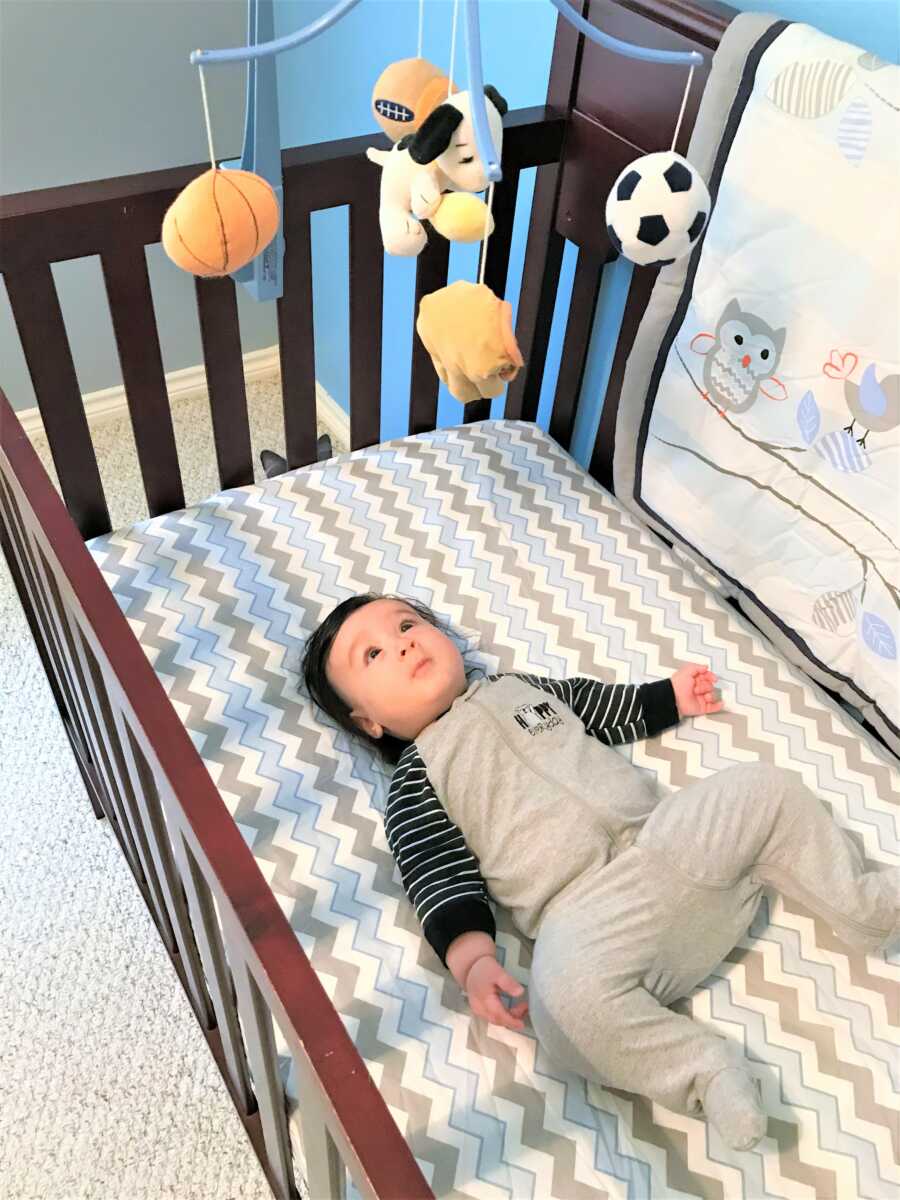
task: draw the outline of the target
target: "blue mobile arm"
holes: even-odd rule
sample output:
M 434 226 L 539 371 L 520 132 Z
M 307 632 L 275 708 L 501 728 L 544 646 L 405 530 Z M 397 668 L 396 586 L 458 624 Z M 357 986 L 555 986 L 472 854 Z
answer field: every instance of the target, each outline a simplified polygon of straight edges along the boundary
M 236 62 L 248 62 L 246 121 L 242 158 L 220 164 L 224 167 L 236 167 L 259 174 L 272 185 L 282 209 L 283 188 L 274 55 L 308 42 L 340 21 L 360 0 L 341 0 L 331 10 L 296 33 L 274 40 L 273 0 L 248 0 L 248 45 L 239 49 L 211 51 L 196 50 L 190 54 L 190 64 L 202 66 Z M 490 184 L 502 180 L 500 161 L 488 126 L 482 72 L 478 0 L 464 0 L 468 83 L 477 148 Z M 550 0 L 565 19 L 590 40 L 627 57 L 664 64 L 700 65 L 704 57 L 698 52 L 663 51 L 637 46 L 606 35 L 583 18 L 564 0 Z M 282 295 L 283 231 L 280 225 L 278 235 L 264 252 L 231 277 L 244 284 L 257 300 L 276 299 Z
M 279 39 L 274 39 L 273 0 L 248 0 L 248 45 L 237 49 L 210 51 L 197 50 L 190 54 L 190 64 L 203 66 L 239 62 L 248 62 L 244 141 L 241 158 L 220 163 L 223 168 L 235 168 L 259 174 L 273 187 L 279 206 L 279 212 L 283 214 L 283 188 L 275 54 L 311 40 L 332 26 L 353 8 L 360 0 L 343 0 L 327 13 L 298 32 Z M 255 259 L 231 275 L 258 301 L 279 299 L 283 294 L 284 235 L 282 218 L 275 238 Z

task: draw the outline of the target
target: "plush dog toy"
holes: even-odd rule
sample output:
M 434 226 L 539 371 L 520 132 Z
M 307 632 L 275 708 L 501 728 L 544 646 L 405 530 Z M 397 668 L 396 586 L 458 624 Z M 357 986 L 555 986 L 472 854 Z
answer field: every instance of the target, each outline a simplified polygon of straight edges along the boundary
M 421 222 L 434 216 L 441 204 L 444 192 L 481 192 L 488 184 L 483 164 L 478 156 L 469 93 L 461 92 L 453 95 L 433 110 L 414 134 L 403 137 L 389 152 L 370 147 L 366 157 L 382 167 L 379 217 L 384 249 L 390 255 L 417 256 L 427 243 L 427 235 Z M 485 89 L 488 125 L 499 156 L 502 151 L 502 117 L 507 113 L 507 103 L 494 87 L 488 85 Z
M 486 285 L 458 281 L 422 298 L 416 328 L 439 376 L 454 397 L 464 404 L 480 399 L 499 396 L 507 384 L 515 378 L 524 363 L 512 326 L 512 310 L 509 302 L 500 300 Z

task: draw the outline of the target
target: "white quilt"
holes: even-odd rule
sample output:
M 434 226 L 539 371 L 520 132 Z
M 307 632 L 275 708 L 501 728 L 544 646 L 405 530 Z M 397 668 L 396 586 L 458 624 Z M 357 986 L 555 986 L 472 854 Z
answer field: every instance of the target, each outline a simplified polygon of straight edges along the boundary
M 737 582 L 804 653 L 855 687 L 861 708 L 873 703 L 895 727 L 900 725 L 900 527 L 900 68 L 803 25 L 791 25 L 766 50 L 728 155 L 687 306 L 655 393 L 637 473 L 640 502 L 715 567 L 723 581 Z

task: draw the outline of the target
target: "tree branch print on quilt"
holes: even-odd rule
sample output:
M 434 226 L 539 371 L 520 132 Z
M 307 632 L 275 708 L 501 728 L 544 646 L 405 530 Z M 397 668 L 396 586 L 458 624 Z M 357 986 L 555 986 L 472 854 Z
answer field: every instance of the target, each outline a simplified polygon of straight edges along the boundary
M 784 344 L 784 330 L 773 331 L 732 302 L 721 316 L 716 335 L 698 334 L 691 341 L 691 348 L 710 340 L 704 353 L 704 389 L 695 378 L 676 343 L 673 348 L 698 396 L 719 414 L 734 433 L 865 523 L 895 552 L 899 546 L 874 520 L 789 459 L 787 454 L 805 454 L 813 449 L 837 470 L 864 469 L 872 464 L 867 451 L 850 435 L 857 420 L 866 430 L 864 440 L 873 432 L 885 432 L 900 423 L 900 376 L 889 376 L 878 382 L 874 365 L 867 367 L 859 387 L 846 378 L 858 364 L 857 355 L 833 352 L 822 373 L 832 380 L 845 378 L 845 396 L 852 420 L 850 426 L 817 439 L 822 417 L 811 391 L 806 392 L 797 409 L 797 421 L 804 445 L 792 446 L 776 445 L 751 436 L 732 417 L 731 412 L 744 414 L 760 394 L 776 401 L 788 392 L 774 374 L 737 385 L 725 355 L 719 352 L 723 337 L 742 338 L 743 365 L 751 371 L 750 355 L 762 356 L 762 348 L 773 350 L 764 361 L 774 373 Z M 861 610 L 858 633 L 873 654 L 893 661 L 898 655 L 894 633 L 884 618 L 863 609 L 871 571 L 881 582 L 896 610 L 900 611 L 900 590 L 885 577 L 878 563 L 825 521 L 777 489 L 736 470 L 727 469 L 696 450 L 655 435 L 655 441 L 693 456 L 720 474 L 729 475 L 765 492 L 829 534 L 858 560 L 860 576 L 850 589 L 830 589 L 816 597 L 810 617 L 819 628 L 834 633 L 856 621 Z M 857 457 L 841 442 L 842 456 L 835 452 L 835 433 L 852 445 Z M 864 467 L 852 466 L 864 455 Z M 762 365 L 756 373 L 762 377 Z
M 843 443 L 835 444 L 832 434 L 826 434 L 823 439 L 815 441 L 822 420 L 812 392 L 807 392 L 798 406 L 797 420 L 805 445 L 795 446 L 781 446 L 754 437 L 746 432 L 695 379 L 676 342 L 673 347 L 681 364 L 697 393 L 710 407 L 714 409 L 737 435 L 786 467 L 795 475 L 842 506 L 865 523 L 895 551 L 900 549 L 890 536 L 872 519 L 847 500 L 834 492 L 814 476 L 803 470 L 785 455 L 789 453 L 803 454 L 813 449 L 837 470 L 848 471 L 866 469 L 872 462 L 863 447 L 864 466 L 841 465 L 856 461 Z M 880 432 L 896 427 L 900 420 L 900 376 L 887 376 L 880 387 L 885 393 L 893 386 L 895 396 L 891 409 L 895 424 L 881 426 Z M 691 341 L 692 349 L 700 339 L 715 338 L 709 334 L 697 334 Z M 836 431 L 856 448 L 857 444 L 846 430 Z M 822 371 L 830 378 L 835 378 L 825 369 L 832 364 L 837 351 L 832 351 L 831 359 Z M 726 315 L 732 309 L 729 305 L 720 321 L 720 329 L 723 329 Z M 707 350 L 697 352 L 709 355 L 715 352 L 714 345 Z M 748 403 L 734 411 L 745 412 L 752 405 Z M 818 447 L 823 440 L 831 453 Z M 772 398 L 782 399 L 780 395 L 762 392 Z M 763 391 L 761 386 L 751 394 L 755 400 L 758 391 Z M 850 380 L 845 381 L 845 397 Z M 869 402 L 877 408 L 874 396 Z M 853 354 L 853 367 L 858 361 Z M 772 379 L 783 388 L 780 381 Z M 843 356 L 845 363 L 848 356 Z

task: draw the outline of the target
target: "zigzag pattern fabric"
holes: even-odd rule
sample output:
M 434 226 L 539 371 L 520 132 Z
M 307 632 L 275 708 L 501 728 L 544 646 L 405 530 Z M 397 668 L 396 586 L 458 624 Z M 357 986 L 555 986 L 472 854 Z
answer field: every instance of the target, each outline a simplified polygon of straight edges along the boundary
M 729 958 L 680 1007 L 742 1044 L 761 1081 L 770 1133 L 753 1153 L 731 1153 L 703 1120 L 676 1115 L 628 1094 L 592 1088 L 548 1059 L 532 1035 L 488 1026 L 470 1016 L 464 998 L 422 937 L 385 840 L 381 817 L 387 782 L 376 762 L 316 716 L 298 689 L 297 664 L 304 639 L 336 603 L 360 591 L 396 592 L 423 600 L 459 627 L 469 662 L 485 669 L 639 682 L 665 677 L 686 660 L 708 661 L 722 682 L 727 709 L 622 750 L 665 792 L 738 762 L 760 759 L 790 766 L 830 807 L 872 864 L 900 864 L 900 776 L 895 762 L 823 693 L 792 667 L 534 424 L 496 420 L 395 440 L 208 500 L 92 542 L 93 553 L 437 1195 L 488 1200 L 671 1198 L 822 1200 L 884 1200 L 898 1188 L 900 954 L 865 956 L 849 951 L 802 907 L 771 898 Z M 507 968 L 527 985 L 531 946 L 498 911 L 498 940 Z

